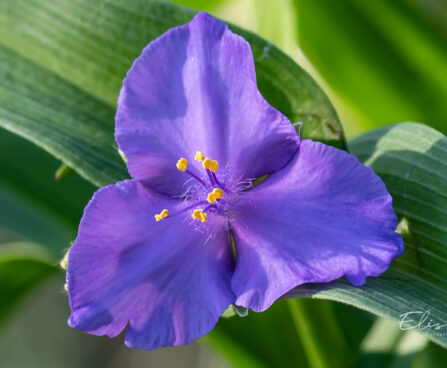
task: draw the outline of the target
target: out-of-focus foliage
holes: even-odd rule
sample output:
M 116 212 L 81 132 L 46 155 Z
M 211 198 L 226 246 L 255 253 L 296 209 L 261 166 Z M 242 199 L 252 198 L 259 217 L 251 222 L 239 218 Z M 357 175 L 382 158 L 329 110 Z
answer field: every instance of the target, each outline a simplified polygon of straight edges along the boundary
M 30 290 L 44 280 L 55 273 L 56 269 L 51 264 L 50 258 L 43 250 L 32 244 L 18 243 L 11 243 L 9 244 L 0 244 L 0 290 L 1 294 L 0 303 L 0 323 L 2 323 L 24 295 Z
M 76 227 L 84 207 L 94 190 L 93 186 L 76 175 L 66 178 L 61 182 L 55 181 L 54 174 L 59 162 L 38 147 L 7 131 L 0 129 L 0 291 L 0 323 L 5 319 L 24 295 L 41 282 L 56 273 L 56 265 L 76 235 Z
M 360 349 L 361 354 L 359 360 L 355 366 L 359 368 L 374 368 L 378 367 L 385 368 L 444 368 L 447 355 L 447 351 L 440 346 L 426 340 L 422 335 L 412 331 L 402 331 L 398 325 L 387 319 L 377 319 L 367 335 L 363 340 Z
M 294 0 L 296 9 L 299 44 L 317 71 L 335 92 L 348 106 L 355 119 L 350 122 L 350 134 L 376 126 L 383 125 L 399 121 L 423 121 L 442 132 L 447 133 L 447 28 L 447 2 L 435 0 L 376 0 L 372 1 L 354 0 L 333 1 L 329 0 Z
M 249 312 L 248 316 L 243 318 L 233 317 L 229 319 L 221 319 L 217 327 L 205 339 L 218 349 L 235 367 L 288 367 L 300 362 L 300 366 L 313 368 L 322 367 L 346 367 L 354 363 L 359 345 L 373 323 L 373 316 L 344 305 L 336 305 L 328 301 L 295 299 L 297 300 L 277 301 L 270 309 L 262 313 Z
M 175 0 L 171 2 L 188 7 L 195 10 L 211 12 L 217 7 L 226 1 L 224 0 Z
M 76 235 L 76 228 L 84 207 L 96 188 L 76 175 L 56 181 L 54 175 L 60 162 L 36 146 L 5 130 L 0 129 L 0 233 L 10 238 L 3 241 L 23 240 L 40 244 L 48 250 L 55 259 L 63 255 L 63 249 L 67 248 Z

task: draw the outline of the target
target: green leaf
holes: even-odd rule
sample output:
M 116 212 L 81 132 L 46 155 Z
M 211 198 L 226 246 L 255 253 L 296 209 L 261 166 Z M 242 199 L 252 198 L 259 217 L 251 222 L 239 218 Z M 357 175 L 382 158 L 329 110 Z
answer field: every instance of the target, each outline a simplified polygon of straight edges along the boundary
M 244 318 L 236 317 L 220 319 L 216 328 L 206 337 L 206 341 L 219 350 L 229 361 L 234 367 L 254 367 L 259 368 L 292 366 L 300 361 L 300 366 L 304 368 L 309 367 L 299 336 L 293 327 L 293 320 L 286 301 L 279 301 L 262 314 L 251 312 Z
M 318 303 L 314 300 L 298 299 L 289 299 L 287 302 L 292 316 L 295 327 L 301 339 L 303 348 L 307 357 L 310 367 L 315 368 L 331 368 L 351 366 L 355 360 L 355 355 L 345 337 L 342 329 L 330 303 Z
M 347 103 L 352 114 L 363 119 L 364 123 L 363 129 L 400 121 L 424 121 L 442 132 L 447 133 L 446 117 L 447 113 L 447 47 L 447 3 L 443 1 L 411 0 L 377 0 L 373 1 L 355 0 L 334 1 L 330 0 L 309 1 L 305 0 L 295 0 L 296 8 L 299 44 L 316 69 L 327 82 L 333 91 Z M 359 129 L 358 118 L 352 128 Z
M 17 53 L 0 45 L 0 59 L 8 61 L 0 64 L 0 125 L 7 129 L 28 139 L 76 169 L 79 173 L 97 185 L 102 185 L 122 179 L 127 176 L 124 164 L 114 146 L 113 139 L 113 123 L 114 109 L 103 102 L 87 94 L 61 78 L 24 58 Z
M 55 260 L 63 256 L 63 249 L 67 248 L 76 235 L 77 224 L 85 206 L 96 188 L 76 175 L 56 181 L 53 175 L 60 164 L 56 159 L 29 142 L 1 128 L 0 130 L 0 231 L 11 240 L 24 240 L 42 245 L 51 253 Z
M 401 221 L 399 228 L 405 240 L 405 254 L 395 260 L 389 270 L 383 275 L 377 278 L 369 278 L 363 287 L 354 287 L 344 280 L 340 280 L 324 285 L 304 285 L 294 290 L 291 296 L 305 296 L 330 299 L 350 304 L 399 322 L 403 313 L 429 311 L 429 317 L 434 323 L 447 324 L 447 318 L 447 233 L 447 140 L 444 135 L 424 125 L 413 123 L 400 123 L 371 131 L 349 142 L 350 151 L 366 164 L 371 166 L 384 181 L 393 198 L 394 208 Z M 432 340 L 447 348 L 447 326 L 441 332 L 433 328 L 421 328 L 427 326 L 428 320 L 419 328 L 414 328 Z M 411 319 L 418 321 L 422 314 L 413 314 Z
M 0 182 L 0 243 L 4 242 L 19 241 L 32 241 L 44 245 L 53 255 L 55 260 L 62 255 L 61 249 L 67 248 L 72 240 L 75 233 L 62 219 L 53 213 L 49 212 L 46 208 L 35 203 L 23 197 L 21 193 L 11 189 Z
M 28 0 L 5 0 L 0 3 L 0 119 L 0 125 L 32 141 L 60 159 L 99 187 L 127 177 L 125 166 L 119 157 L 113 137 L 115 106 L 122 80 L 133 61 L 148 43 L 171 27 L 188 22 L 195 13 L 187 9 L 164 2 L 134 0 L 130 1 L 110 0 L 50 0 L 46 1 Z M 250 42 L 255 58 L 259 87 L 264 96 L 294 122 L 303 121 L 302 134 L 344 148 L 343 132 L 335 112 L 326 96 L 308 74 L 273 45 L 248 32 L 232 27 Z
M 209 343 L 214 347 L 235 367 L 290 367 L 298 365 L 301 367 L 347 367 L 356 357 L 350 353 L 357 351 L 360 343 L 373 323 L 373 315 L 346 305 L 330 302 L 326 300 L 278 300 L 268 310 L 262 313 L 249 312 L 247 317 L 221 318 L 215 329 L 205 337 L 205 341 Z M 318 351 L 322 354 L 321 359 L 315 359 L 314 351 Z
M 225 0 L 172 0 L 171 2 L 184 6 L 200 11 L 205 11 L 210 12 L 223 3 L 225 3 Z
M 95 188 L 90 184 L 75 175 L 55 181 L 54 172 L 60 164 L 56 159 L 33 144 L 3 129 L 0 129 L 0 290 L 0 323 L 4 320 L 26 294 L 57 270 L 52 266 L 57 264 L 65 249 L 69 247 L 76 234 L 77 223 L 87 202 Z M 25 241 L 34 243 L 23 243 Z
M 25 294 L 36 285 L 56 272 L 56 268 L 51 265 L 49 257 L 44 250 L 33 244 L 21 243 L 13 243 L 9 244 L 0 244 L 0 288 L 2 297 L 0 299 L 0 323 L 3 322 L 16 305 Z

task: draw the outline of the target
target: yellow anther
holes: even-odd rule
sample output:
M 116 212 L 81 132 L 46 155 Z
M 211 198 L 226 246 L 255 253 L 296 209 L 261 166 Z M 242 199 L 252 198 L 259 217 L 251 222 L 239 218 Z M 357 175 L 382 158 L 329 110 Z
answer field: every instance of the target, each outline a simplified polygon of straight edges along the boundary
M 207 214 L 200 209 L 197 209 L 193 211 L 192 216 L 193 219 L 197 219 L 201 221 L 202 222 L 206 222 L 207 220 Z
M 205 158 L 202 162 L 203 167 L 212 171 L 215 172 L 218 170 L 218 163 L 216 160 L 212 160 L 209 158 Z
M 202 166 L 206 169 L 210 169 L 212 161 L 211 159 L 207 158 L 205 158 L 202 162 Z
M 214 195 L 212 192 L 208 194 L 207 196 L 207 200 L 210 204 L 211 203 L 215 202 L 217 198 L 216 199 Z
M 218 169 L 218 162 L 215 160 L 213 160 L 211 164 L 211 171 L 216 172 Z
M 218 188 L 214 188 L 213 191 L 208 194 L 207 199 L 208 202 L 211 203 L 215 202 L 218 199 L 222 197 L 224 193 L 222 189 Z
M 201 215 L 203 212 L 203 211 L 199 209 L 195 209 L 192 214 L 192 218 L 195 219 L 200 219 Z
M 163 209 L 160 213 L 161 214 L 156 214 L 154 215 L 155 219 L 157 222 L 167 217 L 168 217 L 169 211 L 167 209 Z
M 184 158 L 180 158 L 177 162 L 176 166 L 178 170 L 182 171 L 186 171 L 188 163 L 188 161 Z
M 199 151 L 197 151 L 195 155 L 195 160 L 199 161 L 203 161 L 205 158 L 205 156 Z

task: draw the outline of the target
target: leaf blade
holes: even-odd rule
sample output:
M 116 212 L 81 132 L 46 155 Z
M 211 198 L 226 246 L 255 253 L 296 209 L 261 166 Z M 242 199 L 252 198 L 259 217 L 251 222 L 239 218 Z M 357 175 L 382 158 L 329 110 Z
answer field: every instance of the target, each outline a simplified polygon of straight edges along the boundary
M 115 104 L 123 78 L 135 58 L 139 55 L 146 44 L 170 28 L 188 22 L 195 13 L 185 8 L 159 1 L 85 0 L 67 1 L 5 0 L 0 3 L 0 58 L 5 61 L 0 66 L 0 125 L 34 142 L 72 167 L 83 176 L 98 186 L 109 184 L 127 177 L 125 166 L 118 155 L 113 137 Z M 299 120 L 303 122 L 303 135 L 345 148 L 344 135 L 336 114 L 324 93 L 307 73 L 273 45 L 248 32 L 232 26 L 233 30 L 247 38 L 253 49 L 260 88 L 265 97 L 293 121 Z

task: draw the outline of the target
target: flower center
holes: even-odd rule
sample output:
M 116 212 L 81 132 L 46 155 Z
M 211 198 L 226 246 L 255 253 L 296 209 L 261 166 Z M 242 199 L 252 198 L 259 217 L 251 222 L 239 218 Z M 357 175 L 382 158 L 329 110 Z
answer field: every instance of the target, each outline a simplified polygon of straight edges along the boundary
M 185 158 L 180 158 L 176 164 L 177 169 L 187 174 L 198 183 L 197 188 L 191 192 L 186 194 L 187 202 L 192 202 L 193 204 L 188 206 L 180 211 L 170 214 L 168 209 L 164 209 L 158 214 L 154 215 L 156 222 L 177 215 L 186 211 L 190 211 L 192 219 L 197 220 L 203 223 L 208 222 L 208 214 L 226 215 L 230 209 L 230 203 L 234 197 L 235 193 L 220 182 L 216 174 L 219 168 L 218 162 L 207 157 L 202 153 L 197 151 L 194 157 L 196 161 L 201 162 L 202 166 L 206 173 L 206 177 L 199 177 L 188 169 L 188 160 Z

